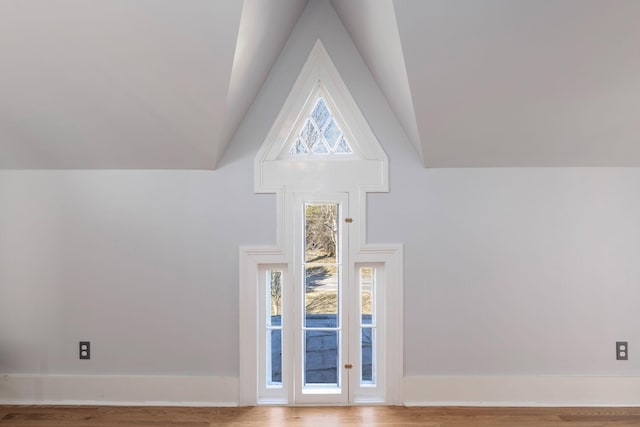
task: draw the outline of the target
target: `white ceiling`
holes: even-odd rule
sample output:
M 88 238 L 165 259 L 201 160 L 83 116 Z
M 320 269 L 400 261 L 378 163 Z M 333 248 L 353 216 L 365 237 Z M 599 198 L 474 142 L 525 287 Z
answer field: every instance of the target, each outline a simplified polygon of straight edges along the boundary
M 395 10 L 425 163 L 435 167 L 468 166 L 640 166 L 640 0 L 395 0 Z
M 301 14 L 308 0 L 0 0 L 0 168 L 111 168 L 214 169 Z M 428 167 L 539 166 L 640 166 L 640 0 L 330 0 L 419 155 Z
M 0 0 L 0 168 L 67 168 L 214 169 L 305 6 L 307 0 L 244 0 Z

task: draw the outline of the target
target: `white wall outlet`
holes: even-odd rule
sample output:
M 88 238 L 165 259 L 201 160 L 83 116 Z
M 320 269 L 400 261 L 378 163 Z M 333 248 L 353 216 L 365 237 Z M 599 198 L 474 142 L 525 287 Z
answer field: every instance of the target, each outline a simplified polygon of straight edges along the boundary
M 616 359 L 619 360 L 628 360 L 628 342 L 624 341 L 619 341 L 617 342 L 616 343 Z

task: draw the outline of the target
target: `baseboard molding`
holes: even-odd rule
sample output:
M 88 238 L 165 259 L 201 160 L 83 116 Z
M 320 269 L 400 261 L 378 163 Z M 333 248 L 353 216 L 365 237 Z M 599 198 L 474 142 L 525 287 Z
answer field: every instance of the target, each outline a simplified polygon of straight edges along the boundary
M 640 377 L 604 376 L 406 376 L 403 382 L 404 405 L 409 406 L 503 406 L 516 407 L 617 406 L 640 407 Z M 235 377 L 195 376 L 76 375 L 36 375 L 10 374 L 0 376 L 0 404 L 82 405 L 153 406 L 200 406 L 205 407 L 238 406 L 239 380 Z
M 150 376 L 116 375 L 11 375 L 0 375 L 0 404 L 80 405 L 173 406 L 237 406 L 239 393 L 238 377 L 192 376 Z
M 404 402 L 405 406 L 504 406 L 523 407 L 594 406 L 640 406 L 640 377 L 604 376 L 405 376 L 403 382 Z

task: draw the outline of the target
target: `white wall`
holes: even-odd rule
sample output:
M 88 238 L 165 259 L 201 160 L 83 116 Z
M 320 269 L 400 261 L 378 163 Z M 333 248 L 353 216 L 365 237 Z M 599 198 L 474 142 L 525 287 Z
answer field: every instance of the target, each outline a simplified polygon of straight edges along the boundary
M 0 373 L 95 374 L 235 375 L 238 369 L 237 284 L 237 246 L 248 242 L 268 243 L 274 240 L 275 205 L 269 197 L 253 195 L 251 175 L 230 167 L 215 172 L 159 171 L 0 171 Z M 78 340 L 91 340 L 93 357 L 88 361 L 78 360 Z M 241 169 L 251 167 L 249 158 Z
M 405 243 L 405 376 L 484 375 L 640 375 L 640 364 L 634 350 L 640 340 L 636 305 L 640 298 L 640 169 L 424 169 L 328 2 L 312 1 L 307 8 L 216 172 L 154 171 L 0 171 L 0 373 L 65 374 L 207 375 L 233 377 L 238 375 L 238 245 L 275 244 L 275 197 L 253 194 L 253 159 L 317 37 L 321 39 L 389 156 L 391 171 L 391 193 L 369 195 L 369 243 Z M 630 361 L 614 361 L 614 341 L 630 340 Z M 78 361 L 77 342 L 83 338 L 93 341 L 93 360 Z
M 405 242 L 405 375 L 597 375 L 640 374 L 640 359 L 634 350 L 640 340 L 637 303 L 640 299 L 640 169 L 490 169 L 412 170 L 409 165 L 392 168 L 393 189 L 389 195 L 373 195 L 370 199 L 369 237 L 374 242 L 401 241 Z M 630 340 L 630 361 L 615 361 L 615 340 Z

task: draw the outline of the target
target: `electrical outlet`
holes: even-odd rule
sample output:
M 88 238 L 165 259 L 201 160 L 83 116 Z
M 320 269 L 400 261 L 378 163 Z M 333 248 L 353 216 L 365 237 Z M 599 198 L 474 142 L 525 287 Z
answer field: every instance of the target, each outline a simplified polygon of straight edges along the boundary
M 80 341 L 79 344 L 79 358 L 82 360 L 86 360 L 90 359 L 90 342 L 88 341 Z
M 628 360 L 628 342 L 624 341 L 619 341 L 617 342 L 616 343 L 616 359 L 619 360 Z

